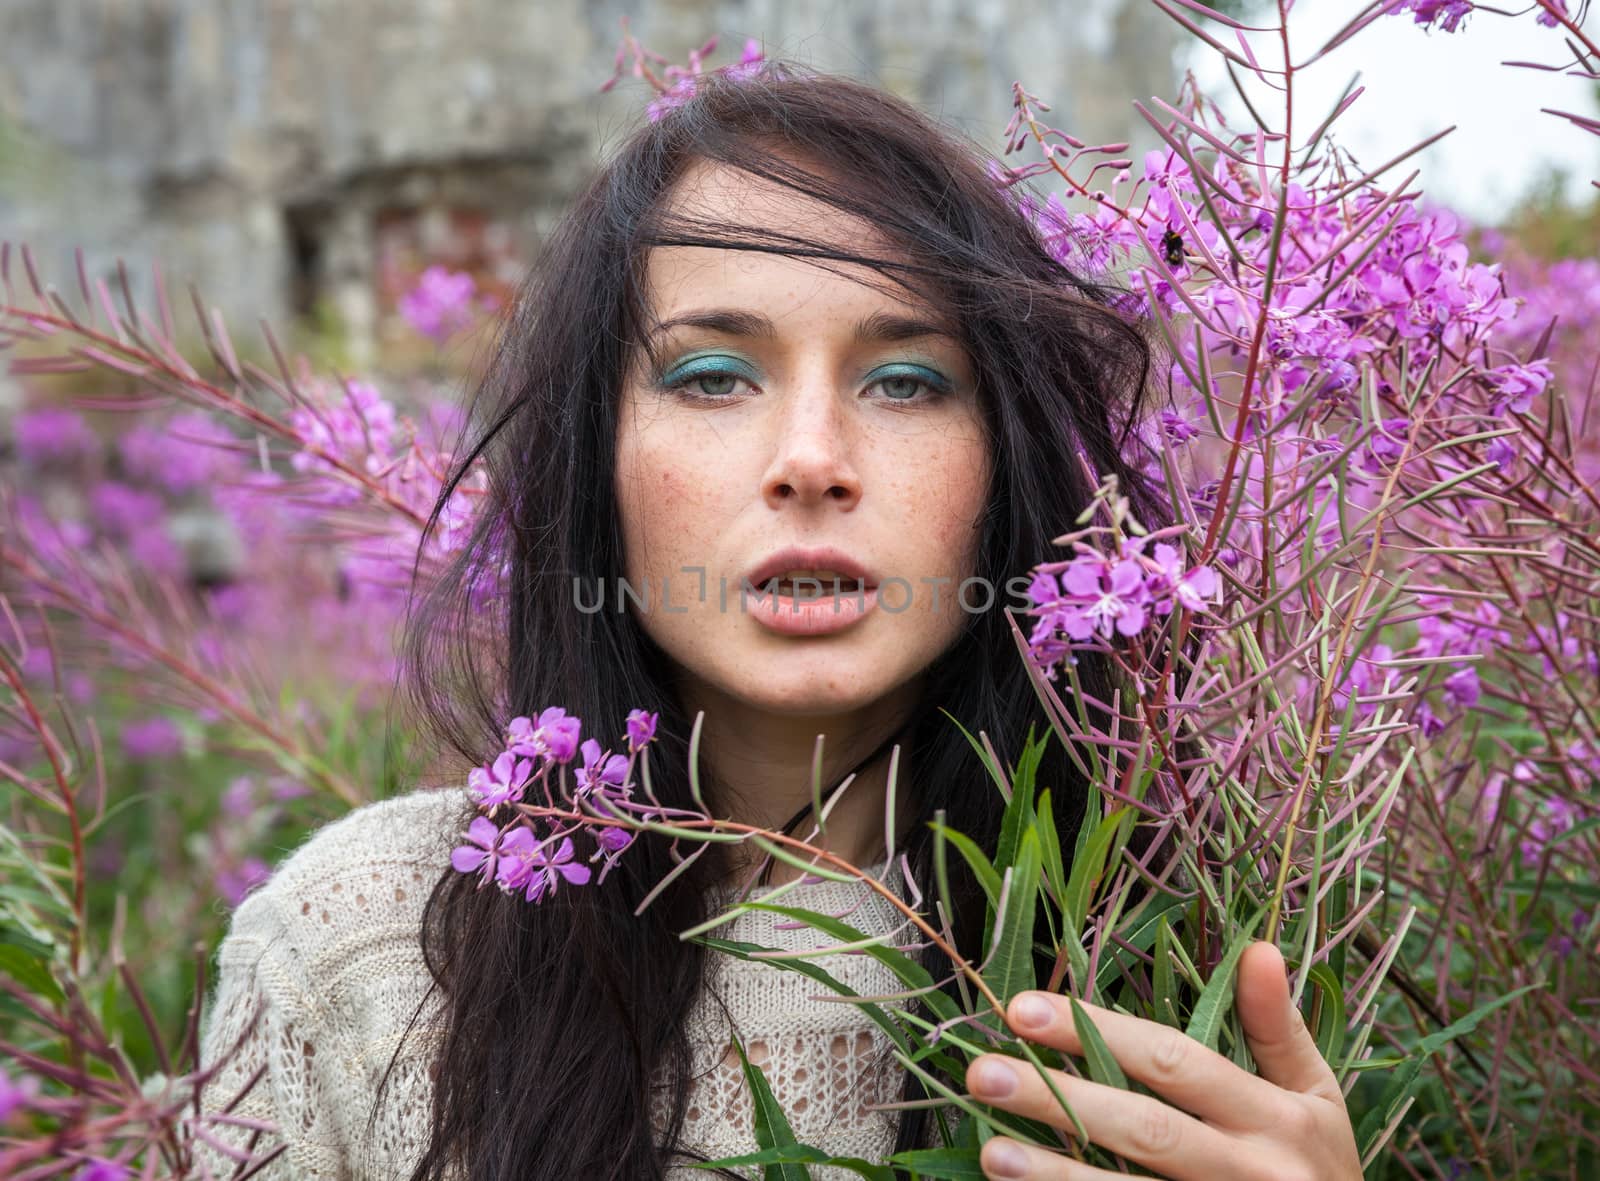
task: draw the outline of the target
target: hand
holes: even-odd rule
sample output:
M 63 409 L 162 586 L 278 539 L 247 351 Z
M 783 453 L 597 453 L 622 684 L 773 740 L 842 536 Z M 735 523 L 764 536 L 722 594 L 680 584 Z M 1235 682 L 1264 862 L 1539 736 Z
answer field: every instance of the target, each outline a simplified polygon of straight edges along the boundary
M 1362 1173 L 1354 1132 L 1336 1076 L 1322 1057 L 1290 997 L 1284 961 L 1275 945 L 1259 940 L 1246 949 L 1237 966 L 1236 1003 L 1259 1074 L 1253 1074 L 1174 1028 L 1093 1005 L 1082 1004 L 1125 1074 L 1171 1100 L 1173 1104 L 1053 1070 L 1049 1072 L 1094 1144 L 1178 1181 L 1359 1181 Z M 1032 1065 L 1002 1054 L 984 1054 L 969 1064 L 965 1082 L 974 1099 L 1073 1132 L 1073 1123 Z M 1126 1181 L 1128 1174 L 1096 1168 L 1051 1151 L 998 1135 L 985 1144 L 979 1161 L 988 1179 L 1040 1181 Z M 1068 998 L 1045 992 L 1022 992 L 1009 1003 L 1007 1022 L 1030 1041 L 1081 1056 Z M 1006 1071 L 1015 1081 L 1007 1088 L 1003 1081 Z M 1043 1022 L 1027 1020 L 1037 1011 Z

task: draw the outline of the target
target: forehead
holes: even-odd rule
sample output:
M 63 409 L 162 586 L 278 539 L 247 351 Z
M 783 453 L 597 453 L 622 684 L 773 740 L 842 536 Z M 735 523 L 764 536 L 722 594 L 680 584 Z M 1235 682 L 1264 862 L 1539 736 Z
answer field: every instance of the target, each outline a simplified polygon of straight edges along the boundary
M 668 196 L 664 211 L 670 224 L 680 217 L 691 223 L 687 228 L 713 238 L 727 233 L 738 241 L 741 229 L 796 239 L 795 246 L 838 250 L 846 254 L 891 260 L 901 253 L 871 222 L 776 182 L 718 162 L 699 160 L 689 167 Z M 865 264 L 827 260 L 821 262 L 764 250 L 663 246 L 650 249 L 646 266 L 651 299 L 658 315 L 684 300 L 700 301 L 712 286 L 725 296 L 764 296 L 804 288 L 816 293 L 827 287 L 829 301 L 844 299 L 853 304 L 932 310 L 929 302 L 892 282 L 886 274 Z
M 823 244 L 864 253 L 888 255 L 889 243 L 871 223 L 783 184 L 719 162 L 699 159 L 690 164 L 668 194 L 665 207 L 669 214 L 707 222 L 796 235 Z

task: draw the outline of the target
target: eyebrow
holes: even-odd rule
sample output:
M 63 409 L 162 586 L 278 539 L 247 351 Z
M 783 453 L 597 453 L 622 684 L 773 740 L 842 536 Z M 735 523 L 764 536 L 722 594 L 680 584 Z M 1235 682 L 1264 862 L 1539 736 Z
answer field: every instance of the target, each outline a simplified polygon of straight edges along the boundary
M 771 319 L 761 315 L 734 309 L 711 309 L 669 318 L 657 324 L 652 332 L 652 337 L 678 327 L 696 327 L 735 336 L 773 340 L 778 333 Z M 880 312 L 867 316 L 855 325 L 853 340 L 857 345 L 901 341 L 930 336 L 940 336 L 955 340 L 954 335 L 943 325 L 931 320 Z

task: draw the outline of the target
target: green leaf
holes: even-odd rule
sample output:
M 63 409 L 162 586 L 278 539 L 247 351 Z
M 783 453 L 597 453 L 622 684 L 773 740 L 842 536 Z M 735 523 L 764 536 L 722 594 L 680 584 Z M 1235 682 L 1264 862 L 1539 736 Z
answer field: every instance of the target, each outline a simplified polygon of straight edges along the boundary
M 1182 1022 L 1178 1010 L 1177 988 L 1172 965 L 1172 947 L 1174 936 L 1164 914 L 1157 918 L 1158 926 L 1156 942 L 1153 985 L 1155 1020 L 1176 1028 L 1182 1028 Z
M 1057 900 L 1064 900 L 1066 891 L 1066 877 L 1059 836 L 1055 821 L 1051 791 L 1047 788 L 1040 795 L 1036 812 L 1036 824 L 1039 833 L 1045 878 Z
M 1343 990 L 1340 982 L 1331 969 L 1324 963 L 1317 963 L 1308 970 L 1309 977 L 1321 987 L 1324 1000 L 1318 1022 L 1318 1028 L 1314 1033 L 1318 1048 L 1325 1061 L 1335 1062 L 1342 1047 L 1346 1029 L 1346 1009 Z
M 1244 950 L 1254 939 L 1254 931 L 1269 907 L 1264 903 L 1247 923 L 1235 932 L 1233 939 L 1197 1001 L 1186 1032 L 1213 1050 L 1217 1050 L 1221 1027 L 1233 1000 L 1235 967 Z
M 889 1160 L 892 1165 L 900 1165 L 910 1170 L 914 1176 L 942 1181 L 987 1181 L 978 1161 L 978 1153 L 973 1149 L 934 1148 L 910 1150 L 890 1156 Z
M 1124 817 L 1130 810 L 1125 807 L 1119 807 L 1094 826 L 1092 834 L 1075 854 L 1063 901 L 1068 937 L 1080 937 L 1087 915 L 1092 889 L 1101 877 L 1110 848 Z M 1087 832 L 1090 827 L 1086 823 L 1080 833 Z
M 794 971 L 817 981 L 842 996 L 857 997 L 861 995 L 814 962 L 804 959 L 792 959 L 755 961 L 749 952 L 771 950 L 758 944 L 729 940 L 712 936 L 700 936 L 695 941 L 747 961 L 760 962 L 785 970 Z M 882 1005 L 872 1002 L 861 1002 L 857 1007 L 898 1045 L 908 1052 L 912 1050 L 904 1030 L 885 1013 Z
M 1036 774 L 1049 735 L 1035 741 L 1030 725 L 1029 737 L 1012 776 L 1012 797 L 1003 815 L 1000 835 L 997 843 L 995 863 L 1001 870 L 1014 863 L 1020 844 L 1022 832 L 1033 823 L 1035 814 Z
M 1041 850 L 1037 832 L 1030 826 L 1023 834 L 1016 863 L 1008 869 L 1002 911 L 997 917 L 992 954 L 987 957 L 989 966 L 985 979 L 1003 1005 L 1020 992 L 1036 986 L 1033 946 L 1036 915 L 1036 903 L 1041 875 Z
M 1001 876 L 977 844 L 970 838 L 940 821 L 930 821 L 929 826 L 935 830 L 942 832 L 945 838 L 955 845 L 973 871 L 975 876 L 984 889 L 991 907 L 997 904 L 1001 887 Z
M 1168 915 L 1182 913 L 1186 903 L 1171 895 L 1155 894 L 1143 899 L 1134 914 L 1142 913 L 1154 901 L 1164 898 L 1168 901 L 1158 910 L 1137 921 L 1118 941 L 1129 948 L 1141 951 L 1153 948 L 1161 921 Z M 1106 995 L 1117 976 L 1128 976 L 1132 957 L 1102 956 L 1095 982 L 1096 995 Z M 1110 929 L 1114 918 L 1108 918 L 1104 929 Z M 1089 996 L 1089 1000 L 1096 1004 L 1095 996 Z M 1129 918 L 1128 923 L 1133 924 L 1135 920 Z
M 863 948 L 861 953 L 871 956 L 887 967 L 911 989 L 926 990 L 923 1000 L 940 1020 L 957 1020 L 961 1015 L 952 998 L 938 988 L 929 972 L 917 961 L 898 949 L 879 944 Z M 773 913 L 808 924 L 841 942 L 868 939 L 864 933 L 834 916 L 808 909 L 760 902 L 741 903 L 745 908 Z
M 0 970 L 13 978 L 29 992 L 58 1006 L 64 1003 L 65 997 L 50 971 L 47 962 L 28 953 L 18 946 L 0 945 Z
M 732 1034 L 732 1042 L 738 1054 L 747 1084 L 751 1090 L 754 1112 L 754 1132 L 757 1143 L 763 1149 L 796 1146 L 798 1142 L 760 1067 L 749 1061 L 742 1043 L 737 1034 Z M 764 1167 L 762 1181 L 810 1181 L 811 1173 L 801 1165 L 781 1163 Z
M 1076 997 L 1069 994 L 1068 998 L 1073 1016 L 1075 1030 L 1082 1044 L 1090 1077 L 1095 1082 L 1125 1090 L 1129 1089 L 1127 1079 L 1102 1036 Z
M 957 719 L 946 710 L 941 708 L 941 712 L 954 723 L 972 747 L 1004 798 L 1009 801 L 1010 795 L 1003 775 L 981 742 L 965 729 Z
M 894 1181 L 894 1171 L 890 1166 L 875 1164 L 858 1157 L 834 1157 L 814 1146 L 796 1143 L 761 1150 L 757 1152 L 705 1162 L 691 1162 L 688 1167 L 704 1169 L 750 1165 L 791 1164 L 820 1164 L 836 1166 L 855 1173 L 869 1181 Z M 765 1170 L 764 1176 L 773 1175 L 771 1170 Z

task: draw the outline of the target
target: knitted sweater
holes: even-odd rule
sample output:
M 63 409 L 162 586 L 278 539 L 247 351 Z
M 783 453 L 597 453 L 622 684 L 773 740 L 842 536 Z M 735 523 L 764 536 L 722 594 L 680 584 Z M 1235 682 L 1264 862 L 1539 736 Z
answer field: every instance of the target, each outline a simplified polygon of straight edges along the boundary
M 281 1129 L 257 1140 L 258 1154 L 284 1142 L 288 1149 L 255 1177 L 262 1181 L 405 1180 L 426 1144 L 432 1084 L 420 1034 L 437 1010 L 425 1010 L 396 1064 L 369 1140 L 364 1134 L 380 1080 L 431 983 L 419 945 L 423 905 L 457 845 L 471 802 L 464 788 L 422 790 L 364 806 L 318 830 L 236 909 L 218 955 L 218 978 L 202 1023 L 201 1068 L 226 1060 L 202 1093 L 196 1154 L 215 1177 L 226 1177 L 235 1163 L 206 1139 L 237 1149 L 251 1134 L 250 1121 L 270 1121 Z M 869 1110 L 869 1104 L 899 1100 L 903 1073 L 886 1037 L 853 1003 L 815 999 L 832 995 L 826 987 L 776 965 L 712 953 L 711 982 L 687 1017 L 693 1056 L 692 1083 L 680 1142 L 715 1158 L 756 1151 L 748 1090 L 728 1033 L 730 1016 L 753 1061 L 760 1064 L 799 1140 L 835 1154 L 882 1159 L 893 1147 L 897 1114 Z M 779 902 L 837 914 L 859 929 L 875 934 L 895 927 L 901 915 L 863 884 L 813 880 L 793 888 Z M 783 919 L 770 913 L 745 912 L 712 933 L 776 949 L 818 947 L 828 938 L 810 927 L 774 929 Z M 860 994 L 893 993 L 905 986 L 871 956 L 840 953 L 821 965 Z M 245 1122 L 221 1124 L 216 1117 L 257 1069 L 264 1075 L 228 1114 Z M 652 1106 L 659 1141 L 668 1097 L 662 1088 Z M 709 1173 L 674 1164 L 669 1181 L 705 1178 Z M 855 1175 L 836 1168 L 813 1168 L 818 1181 L 839 1181 Z M 894 868 L 884 882 L 900 892 L 902 877 Z M 245 1032 L 258 1006 L 263 1012 L 253 1031 Z M 711 994 L 720 992 L 728 1016 Z M 880 877 L 887 862 L 869 868 Z

